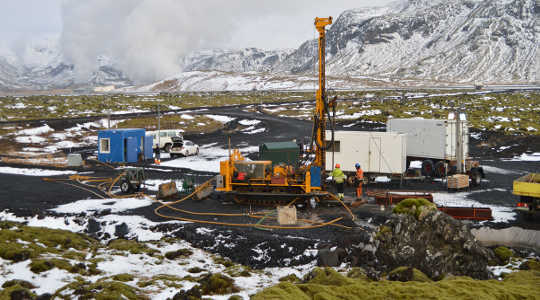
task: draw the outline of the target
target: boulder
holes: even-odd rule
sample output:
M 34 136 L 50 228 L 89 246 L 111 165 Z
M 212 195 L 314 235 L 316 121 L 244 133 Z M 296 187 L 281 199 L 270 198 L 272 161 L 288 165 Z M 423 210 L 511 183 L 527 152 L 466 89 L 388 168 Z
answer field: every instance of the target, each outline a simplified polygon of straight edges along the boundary
M 117 236 L 119 238 L 124 238 L 128 235 L 129 231 L 128 225 L 125 223 L 121 223 L 123 224 L 117 225 L 115 227 L 115 236 Z
M 480 246 L 466 225 L 437 210 L 424 210 L 417 214 L 394 214 L 381 228 L 385 228 L 384 233 L 377 234 L 375 242 L 377 249 L 375 254 L 380 263 L 385 266 L 387 271 L 403 266 L 414 267 L 433 279 L 443 278 L 447 274 L 462 275 L 480 279 L 488 279 L 490 274 L 487 268 L 488 261 L 493 258 L 493 253 L 490 249 Z
M 86 230 L 91 235 L 96 233 L 100 231 L 101 229 L 101 224 L 94 219 L 95 218 L 90 218 L 88 221 L 87 227 Z

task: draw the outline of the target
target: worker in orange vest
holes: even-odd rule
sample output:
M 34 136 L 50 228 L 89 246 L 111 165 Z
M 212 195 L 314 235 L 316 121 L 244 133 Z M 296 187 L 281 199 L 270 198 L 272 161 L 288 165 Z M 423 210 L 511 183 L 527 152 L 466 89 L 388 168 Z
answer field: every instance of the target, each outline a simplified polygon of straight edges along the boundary
M 359 163 L 357 163 L 355 164 L 356 172 L 356 179 L 357 187 L 356 191 L 357 199 L 361 199 L 362 197 L 362 186 L 364 177 L 363 172 Z

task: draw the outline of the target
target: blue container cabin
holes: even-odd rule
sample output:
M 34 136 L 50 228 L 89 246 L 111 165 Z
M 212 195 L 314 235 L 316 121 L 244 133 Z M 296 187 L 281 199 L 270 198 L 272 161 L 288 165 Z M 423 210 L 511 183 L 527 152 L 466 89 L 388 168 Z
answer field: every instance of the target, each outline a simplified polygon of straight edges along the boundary
M 146 159 L 152 158 L 152 137 L 147 137 L 145 129 L 108 129 L 98 131 L 98 160 L 104 162 L 137 162 L 140 156 Z

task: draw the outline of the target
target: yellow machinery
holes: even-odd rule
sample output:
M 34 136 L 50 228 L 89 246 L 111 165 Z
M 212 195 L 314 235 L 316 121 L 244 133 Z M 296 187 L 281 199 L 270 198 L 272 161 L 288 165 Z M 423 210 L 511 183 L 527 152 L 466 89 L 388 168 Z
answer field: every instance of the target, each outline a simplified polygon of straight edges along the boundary
M 325 145 L 325 138 L 326 122 L 330 117 L 329 108 L 335 107 L 335 100 L 328 104 L 325 86 L 325 26 L 332 24 L 332 17 L 326 18 L 315 18 L 315 26 L 319 34 L 318 46 L 319 50 L 319 87 L 316 94 L 316 107 L 313 118 L 314 123 L 312 137 L 315 149 L 311 151 L 315 154 L 314 160 L 298 166 L 291 166 L 281 165 L 273 166 L 271 161 L 246 161 L 238 150 L 234 150 L 226 161 L 222 161 L 220 165 L 220 173 L 216 185 L 216 191 L 221 193 L 224 197 L 239 203 L 251 203 L 267 205 L 284 204 L 299 201 L 305 201 L 314 197 L 317 201 L 333 196 L 324 190 L 325 168 L 325 152 L 330 145 Z
M 519 196 L 520 196 L 520 201 L 518 204 L 518 209 L 521 210 L 527 211 L 532 214 L 533 213 L 538 213 L 540 210 L 540 173 L 529 173 L 513 181 L 513 194 Z

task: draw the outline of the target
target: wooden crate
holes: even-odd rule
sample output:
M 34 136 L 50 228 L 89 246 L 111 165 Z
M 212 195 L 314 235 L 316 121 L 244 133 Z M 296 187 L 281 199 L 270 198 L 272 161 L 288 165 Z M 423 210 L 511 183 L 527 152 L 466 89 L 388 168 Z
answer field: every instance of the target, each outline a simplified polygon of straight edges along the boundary
M 278 223 L 281 225 L 295 225 L 297 222 L 297 213 L 296 208 L 293 204 L 292 206 L 279 206 L 277 207 L 278 219 Z
M 455 175 L 449 176 L 447 179 L 447 188 L 450 189 L 460 189 L 469 187 L 469 176 L 464 174 L 457 174 Z

